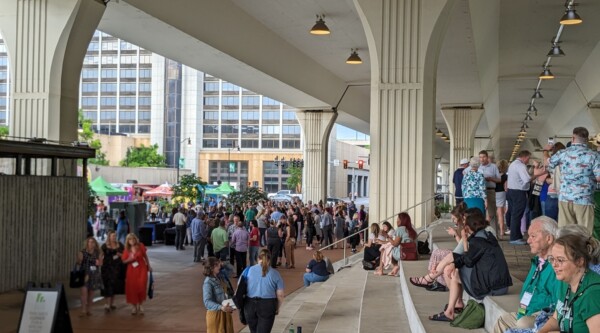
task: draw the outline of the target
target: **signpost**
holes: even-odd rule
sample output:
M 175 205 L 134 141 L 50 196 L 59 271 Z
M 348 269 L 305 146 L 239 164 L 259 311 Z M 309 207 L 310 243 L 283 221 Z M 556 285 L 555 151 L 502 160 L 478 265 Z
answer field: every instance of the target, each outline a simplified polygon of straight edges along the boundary
M 31 281 L 26 288 L 18 329 L 18 333 L 73 333 L 63 285 L 58 282 L 54 288 L 42 286 L 37 288 Z

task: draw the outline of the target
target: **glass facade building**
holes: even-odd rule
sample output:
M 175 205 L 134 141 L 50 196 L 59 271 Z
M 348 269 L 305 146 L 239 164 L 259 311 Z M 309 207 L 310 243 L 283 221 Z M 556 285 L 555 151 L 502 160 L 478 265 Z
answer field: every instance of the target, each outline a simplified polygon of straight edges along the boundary
M 8 126 L 8 113 L 10 100 L 9 95 L 9 78 L 8 61 L 8 57 L 5 43 L 0 34 L 0 126 Z

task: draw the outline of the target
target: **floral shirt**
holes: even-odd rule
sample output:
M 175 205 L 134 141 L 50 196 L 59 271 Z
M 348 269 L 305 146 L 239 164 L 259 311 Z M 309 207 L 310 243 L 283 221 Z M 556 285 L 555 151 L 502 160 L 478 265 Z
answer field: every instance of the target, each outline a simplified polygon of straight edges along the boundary
M 552 172 L 556 166 L 560 166 L 561 178 L 561 183 L 559 195 L 559 200 L 564 202 L 571 201 L 575 204 L 582 205 L 593 205 L 594 201 L 593 197 L 596 183 L 596 178 L 600 176 L 600 155 L 588 148 L 586 144 L 575 143 L 568 148 L 558 152 L 550 158 L 548 166 Z
M 479 198 L 486 199 L 486 183 L 483 174 L 478 172 L 471 169 L 465 173 L 462 183 L 462 190 L 464 198 Z

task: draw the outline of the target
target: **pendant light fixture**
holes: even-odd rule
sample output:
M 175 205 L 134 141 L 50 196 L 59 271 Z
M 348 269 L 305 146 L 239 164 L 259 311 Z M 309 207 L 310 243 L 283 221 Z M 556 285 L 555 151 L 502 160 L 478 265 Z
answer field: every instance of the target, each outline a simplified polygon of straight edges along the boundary
M 438 128 L 436 132 L 436 135 L 440 137 L 444 135 L 444 133 Z
M 324 19 L 325 15 L 321 14 L 322 15 L 316 15 L 317 19 L 316 24 L 311 28 L 310 33 L 314 35 L 327 35 L 331 34 L 329 29 L 325 23 Z
M 522 130 L 523 128 L 525 129 L 529 129 L 529 127 L 526 121 L 525 120 L 522 124 Z
M 537 112 L 537 109 L 534 104 L 530 104 L 530 105 L 527 110 L 527 112 Z
M 536 89 L 533 94 L 532 99 L 544 98 L 539 89 Z
M 565 56 L 565 54 L 562 50 L 558 44 L 560 43 L 558 42 L 554 42 L 552 45 L 552 47 L 548 53 L 547 56 L 550 57 L 560 57 Z
M 560 24 L 565 25 L 574 25 L 582 23 L 582 18 L 578 15 L 573 7 L 576 4 L 571 4 L 573 5 L 568 5 L 566 10 L 565 13 L 560 20 Z
M 544 67 L 543 72 L 539 75 L 539 79 L 544 80 L 550 79 L 554 79 L 555 77 L 548 67 Z
M 362 64 L 362 60 L 357 53 L 357 49 L 351 49 L 351 55 L 347 58 L 346 63 L 349 64 Z
M 525 121 L 532 121 L 533 119 L 531 116 L 531 114 L 529 112 L 526 114 Z

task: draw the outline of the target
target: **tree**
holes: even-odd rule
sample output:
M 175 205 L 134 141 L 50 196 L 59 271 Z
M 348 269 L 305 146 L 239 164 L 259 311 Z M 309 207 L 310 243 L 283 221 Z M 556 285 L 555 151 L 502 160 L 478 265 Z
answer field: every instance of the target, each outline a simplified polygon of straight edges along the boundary
M 303 169 L 299 167 L 292 166 L 288 166 L 287 170 L 290 175 L 290 176 L 287 180 L 287 184 L 290 189 L 292 189 L 296 190 L 296 192 L 300 193 L 301 191 L 302 179 L 302 175 Z
M 78 113 L 78 119 L 81 129 L 78 134 L 80 141 L 87 141 L 90 147 L 96 149 L 96 157 L 88 160 L 89 164 L 103 165 L 107 165 L 109 164 L 106 158 L 106 154 L 101 151 L 102 145 L 100 139 L 94 139 L 94 133 L 92 129 L 92 121 L 84 118 L 81 108 Z
M 9 135 L 9 130 L 8 126 L 0 126 L 0 139 L 2 139 Z
M 132 147 L 128 149 L 127 153 L 126 158 L 120 161 L 119 164 L 121 166 L 136 167 L 163 167 L 166 165 L 164 156 L 158 153 L 158 145 L 157 144 L 147 147 L 143 145 L 139 147 Z
M 204 187 L 208 184 L 200 179 L 202 177 L 198 177 L 194 174 L 187 174 L 180 177 L 179 184 L 172 186 L 173 194 L 177 204 L 185 202 L 197 202 L 198 200 L 203 201 Z
M 261 188 L 252 187 L 248 187 L 242 191 L 237 192 L 233 192 L 229 194 L 226 200 L 231 206 L 237 205 L 242 206 L 247 203 L 252 202 L 257 202 L 261 200 L 267 200 L 267 195 L 263 192 Z

